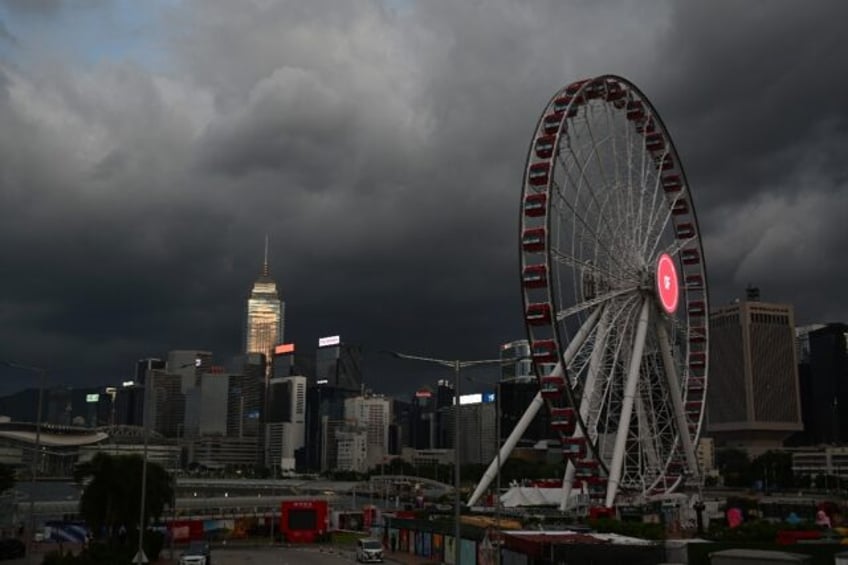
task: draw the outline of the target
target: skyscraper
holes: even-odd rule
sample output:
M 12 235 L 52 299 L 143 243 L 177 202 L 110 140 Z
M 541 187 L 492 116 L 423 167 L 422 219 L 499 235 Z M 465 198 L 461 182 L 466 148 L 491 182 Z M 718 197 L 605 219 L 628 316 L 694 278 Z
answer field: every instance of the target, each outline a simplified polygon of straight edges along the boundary
M 719 308 L 710 314 L 711 351 L 710 384 L 708 389 L 707 416 L 707 432 L 718 444 L 746 449 L 753 455 L 757 455 L 768 449 L 778 448 L 789 435 L 802 429 L 795 344 L 794 315 L 792 306 L 760 302 L 758 296 L 749 296 L 747 300 Z
M 247 303 L 245 333 L 245 353 L 261 353 L 265 355 L 266 361 L 266 379 L 270 377 L 274 346 L 281 342 L 283 338 L 284 322 L 284 303 L 280 300 L 275 281 L 270 276 L 268 257 L 268 239 L 266 235 L 264 261 L 261 275 L 254 284 L 253 288 Z
M 812 444 L 827 443 L 842 444 L 848 437 L 848 389 L 845 381 L 848 374 L 848 325 L 840 323 L 831 323 L 809 333 L 809 385 L 808 414 L 804 414 L 808 439 Z
M 316 354 L 316 369 L 315 374 L 317 383 L 354 391 L 360 391 L 362 384 L 361 349 L 359 346 L 342 343 L 340 336 L 320 337 Z

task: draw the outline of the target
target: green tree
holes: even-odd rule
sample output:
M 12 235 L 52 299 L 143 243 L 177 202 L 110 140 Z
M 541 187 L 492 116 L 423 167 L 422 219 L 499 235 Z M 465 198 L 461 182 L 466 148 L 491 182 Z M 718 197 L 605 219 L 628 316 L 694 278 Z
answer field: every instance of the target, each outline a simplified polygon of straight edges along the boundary
M 143 459 L 136 455 L 113 455 L 98 453 L 88 462 L 78 465 L 74 473 L 75 482 L 86 484 L 80 500 L 80 513 L 92 530 L 96 538 L 105 537 L 115 541 L 122 527 L 129 535 L 137 530 L 140 511 L 141 485 Z M 166 506 L 171 504 L 174 494 L 173 479 L 161 465 L 147 461 L 147 480 L 145 502 L 145 528 L 152 519 L 160 518 Z
M 10 489 L 15 485 L 15 476 L 14 469 L 10 466 L 0 463 L 0 493 L 5 492 Z

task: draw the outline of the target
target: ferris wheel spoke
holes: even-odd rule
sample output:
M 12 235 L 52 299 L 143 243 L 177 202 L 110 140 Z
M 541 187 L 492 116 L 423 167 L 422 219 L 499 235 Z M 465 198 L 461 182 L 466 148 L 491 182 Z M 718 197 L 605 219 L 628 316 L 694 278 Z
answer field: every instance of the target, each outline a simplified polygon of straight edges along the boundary
M 590 146 L 596 162 L 598 171 L 598 175 L 603 186 L 611 186 L 604 171 L 604 165 L 599 149 L 601 145 L 607 138 L 603 138 L 600 140 L 596 140 L 592 126 L 592 121 L 587 119 L 586 128 L 589 136 Z M 610 232 L 613 234 L 616 232 Z
M 615 234 L 616 224 L 612 224 L 604 211 L 607 204 L 601 204 L 600 192 L 597 188 L 597 182 L 602 187 L 608 187 L 603 192 L 605 201 L 616 191 L 610 190 L 604 175 L 600 175 L 598 179 L 590 178 L 588 171 L 597 152 L 597 147 L 593 145 L 591 150 L 585 151 L 577 151 L 571 137 L 569 137 L 565 153 L 561 152 L 557 154 L 557 159 L 568 177 L 569 184 L 575 187 L 575 199 L 579 200 L 580 189 L 585 186 L 593 203 L 598 211 L 598 215 L 603 219 L 606 229 Z M 571 157 L 569 166 L 563 159 L 564 155 Z M 576 168 L 578 175 L 576 179 L 573 173 Z
M 567 318 L 585 310 L 612 300 L 618 297 L 638 290 L 639 285 L 634 285 L 629 287 L 615 290 L 589 300 L 584 301 L 564 310 L 558 312 L 556 316 L 557 321 L 561 321 Z
M 568 185 L 576 187 L 573 202 L 567 198 L 561 190 L 559 191 L 570 210 L 579 208 L 581 187 L 585 186 L 594 205 L 587 208 L 590 213 L 594 207 L 599 222 L 603 224 L 603 230 L 592 230 L 591 241 L 602 241 L 601 236 L 609 233 L 609 243 L 613 245 L 617 244 L 616 235 L 629 232 L 621 227 L 627 225 L 627 214 L 623 217 L 613 218 L 613 222 L 610 221 L 611 205 L 612 196 L 621 191 L 606 190 L 603 198 L 599 197 L 598 192 L 594 187 L 595 183 L 586 176 L 586 169 L 592 162 L 591 156 L 584 159 L 580 165 L 580 157 L 574 151 L 573 145 L 569 145 L 568 150 L 572 156 L 573 167 L 566 165 L 562 160 L 562 152 L 558 156 L 558 160 L 563 167 Z M 628 256 L 621 247 L 616 254 L 604 238 L 603 250 L 618 262 L 621 257 Z M 575 179 L 571 172 L 576 167 L 579 172 L 579 179 Z M 573 224 L 573 237 L 576 237 L 577 224 Z M 584 220 L 584 226 L 589 227 L 590 221 Z M 618 203 L 615 208 L 621 208 Z M 622 216 L 620 210 L 618 215 Z
M 640 379 L 634 400 L 635 404 L 637 424 L 636 428 L 638 441 L 640 445 L 640 451 L 644 457 L 642 464 L 647 466 L 651 469 L 656 469 L 659 465 L 659 460 L 658 451 L 656 445 L 657 438 L 656 436 L 655 413 L 649 399 L 644 398 L 644 391 L 648 388 L 647 383 Z
M 689 432 L 688 420 L 684 408 L 679 376 L 672 354 L 667 330 L 665 324 L 659 322 L 656 326 L 657 338 L 661 355 L 675 422 L 688 468 L 693 473 L 698 474 L 698 464 L 694 454 L 693 444 Z
M 591 419 L 592 415 L 598 413 L 593 410 L 596 406 L 602 392 L 598 377 L 600 373 L 601 364 L 606 345 L 610 313 L 608 309 L 605 309 L 605 315 L 600 319 L 595 336 L 595 346 L 592 350 L 590 357 L 586 381 L 583 394 L 581 397 L 580 412 L 580 416 L 582 421 L 586 422 L 587 428 L 591 429 L 593 423 Z M 596 433 L 589 435 L 592 439 L 596 438 Z
M 585 186 L 589 195 L 597 210 L 597 215 L 604 223 L 605 229 L 610 233 L 614 233 L 613 229 L 604 211 L 605 207 L 599 200 L 597 192 L 594 188 L 594 184 L 586 174 L 586 170 L 591 162 L 591 158 L 587 157 L 585 161 L 581 164 L 580 159 L 576 154 L 570 143 L 567 148 L 573 159 L 573 166 L 568 166 L 562 159 L 562 153 L 558 154 L 557 158 L 560 163 L 567 178 L 568 185 L 575 187 L 574 202 L 574 209 L 579 203 L 580 189 Z M 579 175 L 576 180 L 571 171 L 576 168 L 578 171 Z M 591 212 L 591 206 L 587 210 Z
M 616 496 L 621 478 L 627 438 L 629 433 L 635 393 L 639 380 L 639 370 L 646 339 L 648 324 L 650 315 L 649 300 L 643 299 L 633 344 L 632 355 L 625 385 L 620 415 L 613 448 L 612 461 L 610 467 L 606 498 L 606 506 L 611 507 Z
M 640 383 L 640 393 L 636 398 L 642 406 L 642 411 L 638 414 L 644 419 L 644 423 L 640 430 L 641 451 L 645 454 L 646 474 L 650 480 L 658 474 L 667 453 L 663 445 L 664 435 L 664 426 L 662 422 L 664 416 L 662 408 L 655 403 L 652 395 L 658 393 L 654 387 L 654 383 L 647 379 Z M 645 356 L 645 361 L 648 366 L 644 369 L 648 375 L 656 374 L 652 356 Z M 649 332 L 648 338 L 652 337 Z
M 598 444 L 598 452 L 603 453 L 608 450 L 603 444 L 600 429 L 609 430 L 615 427 L 614 416 L 620 408 L 621 398 L 616 396 L 616 391 L 623 387 L 619 376 L 625 362 L 625 341 L 622 328 L 632 328 L 637 322 L 640 297 L 634 296 L 627 299 L 618 312 L 614 313 L 609 325 L 604 344 L 597 347 L 599 351 L 599 362 L 604 364 L 599 368 L 605 376 L 603 388 L 596 405 L 590 413 L 589 417 L 591 421 L 588 427 L 592 432 L 591 439 Z
M 654 179 L 651 194 L 651 201 L 643 237 L 639 247 L 643 257 L 650 258 L 651 254 L 645 255 L 645 251 L 655 232 L 661 235 L 664 233 L 671 217 L 672 206 L 668 204 L 664 196 L 658 199 L 661 190 L 662 176 L 657 174 Z M 644 192 L 647 192 L 647 181 L 643 187 Z M 659 218 L 663 218 L 660 223 Z
M 566 206 L 573 215 L 590 235 L 595 245 L 596 249 L 600 249 L 604 251 L 606 256 L 613 262 L 617 264 L 622 270 L 627 270 L 625 266 L 621 264 L 619 255 L 611 251 L 605 244 L 598 233 L 594 230 L 577 210 L 567 200 L 563 199 Z M 555 186 L 555 192 L 560 194 L 558 186 Z
M 661 253 L 667 254 L 672 257 L 676 257 L 682 249 L 698 239 L 694 236 L 686 238 L 677 239 L 672 243 L 665 248 L 660 251 Z
M 632 271 L 622 271 L 626 274 L 619 274 L 609 269 L 603 268 L 599 263 L 589 260 L 580 258 L 579 250 L 572 250 L 571 254 L 567 254 L 557 249 L 552 249 L 550 253 L 555 262 L 565 265 L 571 268 L 576 276 L 580 272 L 586 272 L 595 274 L 603 277 L 611 281 L 617 280 L 623 282 L 629 282 L 634 276 L 627 276 Z
M 602 307 L 597 309 L 589 316 L 576 333 L 574 337 L 570 342 L 563 355 L 566 364 L 566 368 L 570 365 L 578 353 L 597 324 L 605 308 Z
M 661 175 L 656 173 L 652 168 L 646 168 L 644 160 L 647 158 L 648 152 L 645 146 L 646 144 L 643 137 L 641 150 L 643 159 L 642 166 L 642 174 L 640 178 L 640 200 L 639 219 L 640 225 L 644 225 L 646 228 L 643 235 L 644 239 L 640 243 L 640 247 L 644 248 L 650 236 L 651 230 L 655 223 L 655 216 L 659 214 L 658 209 L 661 210 L 663 207 L 658 205 L 656 196 L 661 185 Z M 667 152 L 663 152 L 659 160 L 666 158 Z M 650 204 L 647 203 L 649 190 L 650 188 Z M 653 181 L 649 180 L 653 174 Z

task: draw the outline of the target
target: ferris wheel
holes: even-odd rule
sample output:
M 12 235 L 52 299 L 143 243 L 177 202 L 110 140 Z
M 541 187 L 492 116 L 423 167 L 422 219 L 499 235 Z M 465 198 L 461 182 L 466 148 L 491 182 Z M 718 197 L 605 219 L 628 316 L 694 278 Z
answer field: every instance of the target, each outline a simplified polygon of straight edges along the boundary
M 553 96 L 538 121 L 529 150 L 523 184 L 520 239 L 522 292 L 526 327 L 540 391 L 524 417 L 529 421 L 544 403 L 567 460 L 561 506 L 565 510 L 573 492 L 580 492 L 610 508 L 621 495 L 647 499 L 675 491 L 687 479 L 696 480 L 699 474 L 695 451 L 703 420 L 708 370 L 708 292 L 702 241 L 689 186 L 671 137 L 650 102 L 633 84 L 620 77 L 607 75 L 568 84 Z M 517 439 L 510 437 L 500 452 L 503 459 Z

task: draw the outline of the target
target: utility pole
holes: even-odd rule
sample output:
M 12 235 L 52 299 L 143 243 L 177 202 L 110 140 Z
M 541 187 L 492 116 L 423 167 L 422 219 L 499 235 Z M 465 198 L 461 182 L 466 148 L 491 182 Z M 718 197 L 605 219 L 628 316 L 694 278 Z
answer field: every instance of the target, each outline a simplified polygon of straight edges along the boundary
M 460 377 L 462 369 L 471 366 L 502 364 L 501 359 L 463 360 L 448 360 L 407 354 L 390 351 L 388 353 L 400 359 L 426 362 L 452 368 L 454 372 L 454 463 L 455 470 L 454 499 L 454 515 L 455 565 L 461 565 L 461 499 L 460 440 L 461 436 L 460 429 L 460 399 L 461 381 Z

